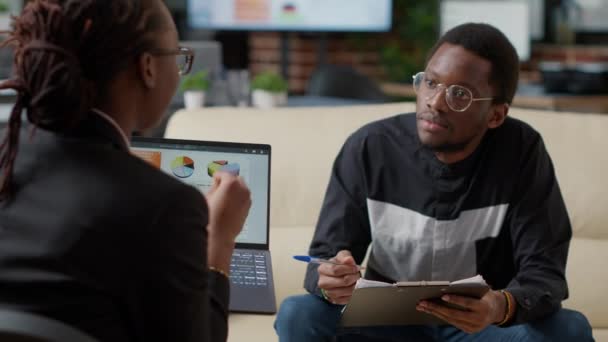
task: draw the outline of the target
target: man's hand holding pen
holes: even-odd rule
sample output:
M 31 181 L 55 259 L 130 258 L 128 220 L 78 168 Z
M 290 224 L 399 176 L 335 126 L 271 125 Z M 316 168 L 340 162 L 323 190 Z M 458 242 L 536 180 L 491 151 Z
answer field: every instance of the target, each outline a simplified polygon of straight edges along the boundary
M 355 284 L 360 277 L 359 269 L 349 250 L 341 250 L 335 257 L 330 259 L 338 264 L 321 263 L 318 268 L 319 279 L 318 286 L 322 291 L 326 299 L 332 303 L 343 305 L 348 303 L 354 291 Z

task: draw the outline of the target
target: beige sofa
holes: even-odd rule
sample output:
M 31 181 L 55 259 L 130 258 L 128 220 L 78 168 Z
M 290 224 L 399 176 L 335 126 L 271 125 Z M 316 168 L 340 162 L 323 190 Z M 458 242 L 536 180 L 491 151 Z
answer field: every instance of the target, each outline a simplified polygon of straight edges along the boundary
M 396 103 L 382 105 L 339 107 L 283 108 L 268 110 L 225 108 L 206 108 L 194 111 L 179 111 L 170 119 L 165 136 L 172 138 L 267 143 L 272 145 L 272 159 L 270 241 L 277 299 L 279 304 L 286 296 L 304 293 L 302 285 L 305 265 L 292 260 L 292 255 L 306 253 L 318 215 L 333 160 L 347 136 L 365 123 L 398 113 L 414 111 L 414 103 Z M 564 306 L 582 311 L 590 320 L 596 341 L 608 341 L 608 275 L 606 266 L 608 255 L 608 115 L 603 115 L 533 111 L 513 108 L 510 114 L 529 123 L 542 134 L 553 160 L 574 229 L 574 238 L 571 244 L 567 273 L 570 287 L 570 298 Z M 277 341 L 273 327 L 274 316 L 262 315 L 234 314 L 230 318 L 229 341 Z

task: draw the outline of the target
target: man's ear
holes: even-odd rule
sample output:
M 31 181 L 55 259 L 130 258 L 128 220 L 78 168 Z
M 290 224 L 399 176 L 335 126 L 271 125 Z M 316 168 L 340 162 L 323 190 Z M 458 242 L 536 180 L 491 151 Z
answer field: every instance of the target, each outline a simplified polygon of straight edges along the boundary
M 488 121 L 488 128 L 493 129 L 498 127 L 502 125 L 508 113 L 509 109 L 509 104 L 506 103 L 502 104 L 498 104 L 492 105 L 491 114 Z
M 151 54 L 144 52 L 138 57 L 137 64 L 138 75 L 143 84 L 146 89 L 150 89 L 155 87 L 157 82 L 157 78 L 158 72 L 156 66 L 154 62 L 154 58 Z

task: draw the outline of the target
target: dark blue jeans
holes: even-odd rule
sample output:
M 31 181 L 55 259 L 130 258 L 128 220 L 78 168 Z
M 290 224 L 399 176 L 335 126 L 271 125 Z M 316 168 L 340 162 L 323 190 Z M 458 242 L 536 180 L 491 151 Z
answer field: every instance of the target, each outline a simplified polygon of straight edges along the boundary
M 478 333 L 472 334 L 465 333 L 451 326 L 417 326 L 370 328 L 363 328 L 356 331 L 338 332 L 337 327 L 342 306 L 330 304 L 318 297 L 308 294 L 286 298 L 281 305 L 275 323 L 275 329 L 279 337 L 279 342 L 342 341 L 356 342 L 363 341 L 372 342 L 393 341 L 519 341 L 593 341 L 590 325 L 585 317 L 579 312 L 563 309 L 544 319 L 530 323 L 503 328 L 495 326 L 490 326 Z

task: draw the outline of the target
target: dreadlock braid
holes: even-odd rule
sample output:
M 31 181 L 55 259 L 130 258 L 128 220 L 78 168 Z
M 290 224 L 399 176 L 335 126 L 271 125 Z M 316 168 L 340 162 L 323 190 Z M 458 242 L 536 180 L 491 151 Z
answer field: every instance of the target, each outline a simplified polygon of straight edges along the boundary
M 20 16 L 13 18 L 12 30 L 8 32 L 8 38 L 0 47 L 12 46 L 14 50 L 14 77 L 0 84 L 0 89 L 16 89 L 17 98 L 10 116 L 6 134 L 0 146 L 0 201 L 9 195 L 13 167 L 17 154 L 22 112 L 26 109 L 27 119 L 37 127 L 52 131 L 59 132 L 71 129 L 87 115 L 94 104 L 105 96 L 105 89 L 115 75 L 134 62 L 137 56 L 154 46 L 153 33 L 161 28 L 162 20 L 152 0 L 36 0 L 27 4 Z

